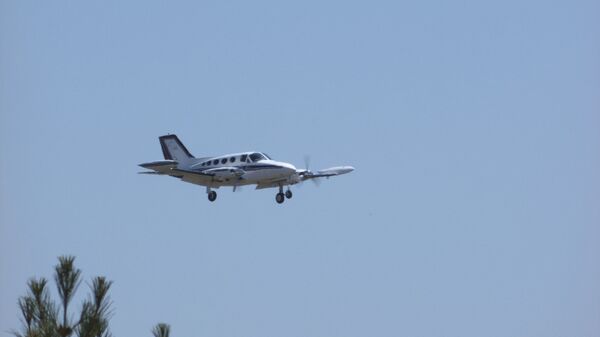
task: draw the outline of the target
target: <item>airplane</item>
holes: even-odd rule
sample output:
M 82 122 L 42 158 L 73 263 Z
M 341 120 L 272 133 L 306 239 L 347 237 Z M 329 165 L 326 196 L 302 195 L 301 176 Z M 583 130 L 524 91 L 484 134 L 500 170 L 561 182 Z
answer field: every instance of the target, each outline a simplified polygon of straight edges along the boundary
M 266 153 L 254 151 L 230 154 L 219 156 L 195 158 L 187 149 L 175 134 L 170 134 L 158 137 L 163 152 L 164 160 L 138 164 L 144 168 L 152 171 L 138 172 L 142 174 L 164 175 L 178 178 L 182 181 L 198 185 L 205 186 L 209 201 L 214 202 L 218 194 L 213 190 L 224 186 L 233 187 L 233 191 L 244 185 L 256 185 L 256 189 L 273 188 L 279 188 L 275 199 L 278 204 L 282 204 L 286 199 L 291 199 L 293 195 L 290 186 L 309 180 L 315 181 L 320 178 L 328 178 L 348 173 L 354 171 L 353 166 L 339 166 L 313 172 L 308 169 L 298 169 L 292 164 L 273 160 Z M 287 187 L 284 194 L 283 187 Z

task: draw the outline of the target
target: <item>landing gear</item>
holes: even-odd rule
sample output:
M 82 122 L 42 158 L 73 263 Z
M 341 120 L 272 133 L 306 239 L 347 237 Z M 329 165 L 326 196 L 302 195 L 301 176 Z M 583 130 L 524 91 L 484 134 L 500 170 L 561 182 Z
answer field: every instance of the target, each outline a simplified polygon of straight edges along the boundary
M 214 191 L 209 191 L 208 194 L 208 200 L 212 202 L 214 202 L 215 201 L 217 197 L 217 193 Z
M 293 195 L 291 190 L 289 189 L 289 185 L 287 190 L 284 194 L 283 190 L 283 186 L 279 186 L 279 191 L 276 195 L 276 202 L 280 204 L 284 202 L 286 198 L 289 199 L 291 199 Z
M 285 196 L 283 192 L 283 187 L 281 184 L 279 187 L 279 191 L 276 195 L 276 202 L 279 204 L 283 203 L 285 200 Z

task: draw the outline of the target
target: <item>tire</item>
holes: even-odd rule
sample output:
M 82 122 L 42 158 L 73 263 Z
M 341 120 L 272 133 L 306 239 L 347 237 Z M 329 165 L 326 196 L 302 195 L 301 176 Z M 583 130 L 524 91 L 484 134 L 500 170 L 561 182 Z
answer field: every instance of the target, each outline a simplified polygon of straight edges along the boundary
M 214 191 L 210 191 L 208 194 L 208 200 L 212 202 L 214 202 L 215 201 L 217 197 L 217 193 Z
M 285 195 L 282 193 L 277 193 L 276 196 L 276 202 L 279 204 L 283 203 L 285 199 Z
M 287 199 L 291 199 L 293 195 L 292 191 L 291 190 L 287 190 L 285 193 L 285 196 Z

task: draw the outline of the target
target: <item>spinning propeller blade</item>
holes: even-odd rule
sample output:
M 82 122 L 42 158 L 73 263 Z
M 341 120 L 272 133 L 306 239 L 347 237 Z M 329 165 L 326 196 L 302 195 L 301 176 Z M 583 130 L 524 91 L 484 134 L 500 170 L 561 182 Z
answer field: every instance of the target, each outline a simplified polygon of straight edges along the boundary
M 306 155 L 305 154 L 304 159 L 305 168 L 300 174 L 303 178 L 301 181 L 300 186 L 303 185 L 304 180 L 311 180 L 316 187 L 320 187 L 320 178 L 311 178 L 314 174 L 310 169 L 311 158 L 310 155 Z

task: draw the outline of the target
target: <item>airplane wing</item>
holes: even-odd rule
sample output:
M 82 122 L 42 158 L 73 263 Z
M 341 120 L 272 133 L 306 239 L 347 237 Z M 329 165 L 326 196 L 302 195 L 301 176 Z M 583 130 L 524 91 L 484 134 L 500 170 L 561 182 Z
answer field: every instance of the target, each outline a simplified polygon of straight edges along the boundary
M 321 178 L 328 178 L 334 176 L 345 174 L 353 171 L 355 169 L 351 166 L 339 166 L 313 172 L 308 170 L 299 170 L 298 173 L 300 177 L 301 181 L 312 179 Z M 256 189 L 260 189 L 271 188 L 277 187 L 281 185 L 289 184 L 289 178 L 285 178 L 283 179 L 279 179 L 267 181 L 264 181 L 256 185 Z
M 314 172 L 308 171 L 303 171 L 301 174 L 303 180 L 326 177 L 327 178 L 334 176 L 345 174 L 353 171 L 355 169 L 351 166 L 341 166 L 337 167 L 334 167 Z
M 215 175 L 213 174 L 197 171 L 187 170 L 175 168 L 173 168 L 169 174 L 175 176 L 188 175 L 192 176 L 190 175 L 201 177 L 212 177 Z
M 140 164 L 141 167 L 148 169 L 153 171 L 138 172 L 141 174 L 167 175 L 174 177 L 179 178 L 187 182 L 190 182 L 195 184 L 206 185 L 210 184 L 213 180 L 213 174 L 206 174 L 201 172 L 178 169 L 178 162 L 174 160 L 165 160 L 163 161 L 158 161 Z
M 213 174 L 207 174 L 202 172 L 173 168 L 169 174 L 171 176 L 179 178 L 183 181 L 199 185 L 207 186 L 212 184 L 214 180 Z
M 212 175 L 217 178 L 238 178 L 242 176 L 245 172 L 244 170 L 237 167 L 220 167 L 216 168 L 210 169 L 202 171 L 206 174 L 208 174 Z
M 238 179 L 246 172 L 238 167 L 222 167 L 200 171 L 194 170 L 189 170 L 178 168 L 178 162 L 174 160 L 164 160 L 140 164 L 139 166 L 153 171 L 139 172 L 141 174 L 146 174 L 167 175 L 182 179 L 184 181 L 201 185 L 210 185 L 216 182 L 218 183 L 227 179 Z
M 201 171 L 196 171 L 174 168 L 169 175 L 177 177 L 184 181 L 205 186 L 225 181 L 227 179 L 239 179 L 245 172 L 244 170 L 234 167 L 222 167 Z
M 262 183 L 257 184 L 255 189 L 261 189 L 278 187 L 284 183 L 285 183 L 289 180 L 286 178 L 284 179 L 279 179 L 261 182 Z

